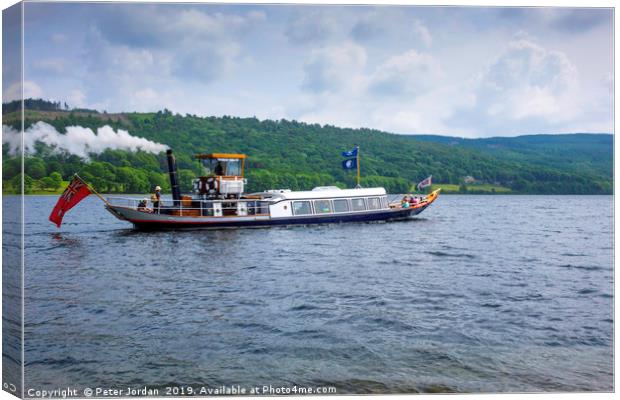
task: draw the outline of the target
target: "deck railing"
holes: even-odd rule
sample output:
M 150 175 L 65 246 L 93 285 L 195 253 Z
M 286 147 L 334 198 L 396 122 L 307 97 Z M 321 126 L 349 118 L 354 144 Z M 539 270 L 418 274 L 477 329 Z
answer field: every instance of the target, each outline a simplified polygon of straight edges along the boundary
M 106 199 L 111 206 L 122 207 L 150 213 L 164 214 L 184 216 L 244 216 L 269 215 L 269 208 L 267 202 L 256 199 L 229 199 L 199 200 L 179 200 L 176 207 L 172 199 L 161 199 L 157 207 L 152 199 L 121 197 L 107 197 Z
M 144 198 L 118 197 L 108 197 L 107 200 L 110 205 L 145 212 L 159 214 L 181 216 L 204 216 L 215 217 L 238 216 L 269 216 L 269 202 L 261 199 L 224 199 L 202 200 L 179 200 L 177 206 L 175 206 L 173 200 L 167 197 L 161 199 L 158 207 L 156 207 L 152 199 Z M 389 195 L 386 204 L 382 207 L 391 208 L 401 208 L 402 195 Z M 414 208 L 423 206 L 429 201 L 426 197 L 417 195 L 421 202 L 410 207 Z

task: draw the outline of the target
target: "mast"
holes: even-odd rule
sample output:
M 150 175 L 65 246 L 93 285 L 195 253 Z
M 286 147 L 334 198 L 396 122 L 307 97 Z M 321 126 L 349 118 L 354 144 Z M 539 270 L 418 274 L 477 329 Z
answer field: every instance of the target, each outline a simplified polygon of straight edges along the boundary
M 357 153 L 356 161 L 357 165 L 357 178 L 356 176 L 357 182 L 357 186 L 358 188 L 361 187 L 360 182 L 360 156 L 359 145 L 356 145 Z

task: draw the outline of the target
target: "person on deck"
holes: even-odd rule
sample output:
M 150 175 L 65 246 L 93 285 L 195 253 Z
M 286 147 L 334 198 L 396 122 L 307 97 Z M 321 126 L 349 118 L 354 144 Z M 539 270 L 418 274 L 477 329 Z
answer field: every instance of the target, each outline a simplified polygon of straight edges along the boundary
M 146 198 L 139 202 L 137 207 L 138 211 L 150 212 L 153 211 L 148 208 L 148 199 Z
M 412 196 L 410 202 L 410 206 L 415 206 L 419 204 L 419 200 L 417 196 Z
M 153 203 L 153 207 L 155 212 L 159 212 L 161 201 L 161 189 L 160 185 L 155 187 L 155 192 L 152 196 L 151 199 Z
M 409 208 L 410 206 L 409 200 L 409 196 L 405 195 L 407 196 L 404 196 L 401 202 L 401 207 L 404 208 Z

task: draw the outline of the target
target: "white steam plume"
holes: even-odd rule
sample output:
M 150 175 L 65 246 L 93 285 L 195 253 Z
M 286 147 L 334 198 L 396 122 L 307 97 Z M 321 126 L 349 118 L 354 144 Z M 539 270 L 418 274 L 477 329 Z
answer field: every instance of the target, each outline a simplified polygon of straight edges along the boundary
M 59 133 L 54 127 L 44 122 L 39 121 L 27 129 L 24 133 L 24 145 L 26 152 L 34 153 L 34 146 L 36 142 L 42 142 L 59 150 L 63 150 L 84 158 L 88 158 L 89 153 L 99 154 L 106 149 L 116 149 L 134 151 L 140 150 L 151 153 L 158 153 L 167 149 L 165 145 L 131 135 L 126 131 L 120 129 L 115 132 L 109 125 L 98 128 L 96 135 L 91 129 L 78 126 L 68 126 L 65 134 Z M 21 146 L 20 132 L 9 126 L 3 125 L 2 130 L 3 135 L 2 142 L 8 144 L 12 155 L 18 152 Z

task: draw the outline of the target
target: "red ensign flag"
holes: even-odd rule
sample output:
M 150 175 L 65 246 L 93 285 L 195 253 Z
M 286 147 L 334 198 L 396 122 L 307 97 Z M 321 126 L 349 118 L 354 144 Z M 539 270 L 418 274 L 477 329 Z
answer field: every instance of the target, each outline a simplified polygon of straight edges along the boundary
M 91 192 L 87 184 L 80 179 L 76 174 L 59 199 L 56 205 L 49 216 L 49 220 L 57 225 L 57 227 L 60 227 L 65 213 L 71 209 L 83 199 L 88 196 Z

